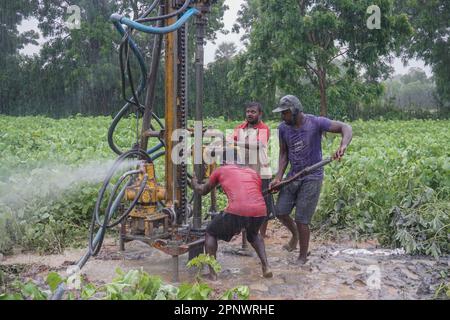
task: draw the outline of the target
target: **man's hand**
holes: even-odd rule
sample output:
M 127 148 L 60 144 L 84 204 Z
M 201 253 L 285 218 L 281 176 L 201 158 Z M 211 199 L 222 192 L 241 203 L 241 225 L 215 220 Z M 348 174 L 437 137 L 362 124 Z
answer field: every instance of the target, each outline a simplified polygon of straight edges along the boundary
M 330 132 L 337 133 L 341 133 L 342 137 L 342 138 L 339 149 L 337 150 L 333 156 L 333 160 L 340 160 L 343 156 L 344 155 L 348 145 L 350 144 L 353 135 L 351 126 L 342 122 L 336 121 L 331 121 L 331 125 L 328 131 Z
M 339 162 L 344 155 L 347 148 L 347 146 L 345 145 L 341 145 L 338 150 L 337 150 L 333 156 L 333 160 L 335 160 L 337 159 Z
M 271 190 L 271 193 L 278 192 L 278 188 L 276 186 L 280 183 L 281 179 L 279 177 L 275 177 L 270 183 L 269 186 L 269 190 Z
M 199 185 L 198 180 L 195 173 L 195 169 L 192 173 L 191 183 L 194 189 Z
M 208 180 L 206 183 L 200 182 L 198 180 L 195 174 L 195 172 L 193 172 L 191 182 L 193 190 L 201 195 L 204 195 L 209 193 L 216 185 L 212 183 Z

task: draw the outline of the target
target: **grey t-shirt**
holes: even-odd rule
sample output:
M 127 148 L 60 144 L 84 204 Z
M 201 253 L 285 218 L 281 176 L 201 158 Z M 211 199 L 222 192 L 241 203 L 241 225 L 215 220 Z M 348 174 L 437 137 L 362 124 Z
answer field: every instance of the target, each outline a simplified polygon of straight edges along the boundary
M 324 131 L 329 131 L 331 124 L 331 120 L 325 117 L 319 117 L 312 115 L 306 114 L 302 125 L 298 128 L 288 125 L 284 122 L 279 125 L 279 136 L 280 142 L 284 142 L 287 146 L 288 155 L 288 159 L 291 165 L 291 168 L 288 174 L 288 178 L 292 176 L 309 166 L 321 161 L 322 159 L 321 139 Z M 302 179 L 307 180 L 318 180 L 323 178 L 323 166 Z

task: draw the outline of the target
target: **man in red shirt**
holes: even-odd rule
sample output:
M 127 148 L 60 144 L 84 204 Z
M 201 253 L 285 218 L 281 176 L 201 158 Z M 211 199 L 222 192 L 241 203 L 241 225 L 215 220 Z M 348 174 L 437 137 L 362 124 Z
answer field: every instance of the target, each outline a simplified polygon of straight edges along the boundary
M 272 277 L 272 273 L 269 268 L 266 255 L 264 241 L 259 233 L 259 229 L 266 219 L 266 208 L 262 192 L 262 186 L 261 179 L 257 173 L 248 167 L 237 164 L 235 152 L 229 148 L 225 150 L 223 158 L 225 160 L 222 166 L 213 171 L 208 181 L 204 184 L 199 184 L 195 176 L 192 180 L 193 189 L 201 195 L 206 195 L 216 186 L 220 184 L 227 197 L 228 204 L 224 211 L 218 215 L 211 221 L 206 230 L 205 241 L 205 249 L 206 253 L 215 257 L 218 245 L 218 239 L 229 242 L 233 237 L 245 229 L 248 242 L 252 245 L 261 260 L 263 276 L 267 278 Z M 211 267 L 210 269 L 210 279 L 216 279 L 217 275 Z
M 246 105 L 246 120 L 234 129 L 233 139 L 236 146 L 240 147 L 244 150 L 243 154 L 245 157 L 245 164 L 256 171 L 260 176 L 262 180 L 262 185 L 263 189 L 268 189 L 272 178 L 272 174 L 268 157 L 268 143 L 270 135 L 270 129 L 262 120 L 262 107 L 260 103 L 256 102 L 251 102 Z M 265 201 L 267 209 L 267 217 L 261 228 L 261 234 L 265 239 L 268 220 L 275 217 L 275 208 L 272 194 L 268 193 L 265 197 Z

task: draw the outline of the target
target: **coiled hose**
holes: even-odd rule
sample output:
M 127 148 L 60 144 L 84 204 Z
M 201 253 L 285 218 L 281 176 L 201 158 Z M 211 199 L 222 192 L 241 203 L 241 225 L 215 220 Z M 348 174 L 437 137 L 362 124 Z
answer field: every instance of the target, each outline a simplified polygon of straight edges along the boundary
M 90 257 L 98 254 L 103 243 L 106 230 L 120 224 L 129 214 L 136 204 L 143 192 L 147 182 L 148 176 L 145 174 L 136 196 L 130 205 L 119 218 L 112 222 L 111 221 L 120 203 L 126 189 L 133 181 L 130 179 L 120 191 L 116 197 L 117 191 L 125 179 L 139 173 L 139 170 L 132 170 L 127 172 L 120 177 L 118 181 L 113 187 L 108 203 L 103 221 L 100 218 L 101 205 L 107 189 L 114 175 L 126 160 L 132 158 L 138 158 L 143 159 L 148 162 L 153 162 L 148 154 L 142 150 L 133 149 L 124 153 L 116 160 L 103 183 L 99 193 L 92 217 L 89 233 L 89 245 L 87 251 L 75 265 L 79 271 L 83 267 Z M 51 300 L 57 300 L 61 299 L 65 291 L 65 283 L 60 283 Z M 96 225 L 99 225 L 99 230 L 95 232 Z

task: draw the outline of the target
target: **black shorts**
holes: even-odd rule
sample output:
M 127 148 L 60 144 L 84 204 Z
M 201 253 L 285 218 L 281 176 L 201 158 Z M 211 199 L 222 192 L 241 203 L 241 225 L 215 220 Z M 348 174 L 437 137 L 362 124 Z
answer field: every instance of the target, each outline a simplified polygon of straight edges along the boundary
M 236 235 L 240 233 L 244 229 L 246 230 L 247 240 L 251 243 L 255 241 L 258 235 L 260 227 L 264 222 L 266 220 L 266 216 L 258 217 L 244 217 L 233 214 L 230 214 L 225 212 L 221 212 L 221 213 L 214 217 L 207 227 L 206 232 L 211 235 L 221 240 L 228 242 Z
M 267 212 L 266 221 L 269 220 L 274 219 L 276 215 L 276 207 L 274 201 L 273 194 L 268 192 L 264 194 L 264 198 L 266 206 Z M 262 179 L 262 190 L 263 192 L 269 189 L 269 185 L 271 181 L 271 179 Z

